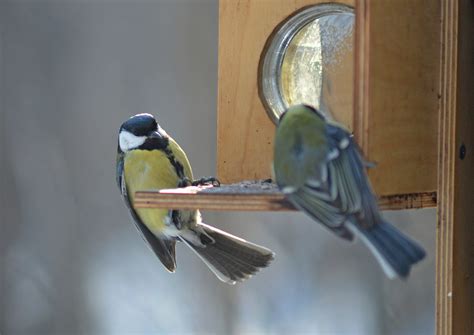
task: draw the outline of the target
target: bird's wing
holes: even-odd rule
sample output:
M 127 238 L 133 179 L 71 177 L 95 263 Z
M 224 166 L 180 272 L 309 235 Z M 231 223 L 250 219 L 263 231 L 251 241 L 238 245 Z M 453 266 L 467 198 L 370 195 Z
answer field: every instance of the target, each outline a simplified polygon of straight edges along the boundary
M 339 209 L 348 215 L 353 215 L 358 218 L 357 222 L 362 222 L 368 227 L 380 222 L 380 218 L 377 204 L 377 200 L 371 189 L 368 178 L 365 171 L 366 163 L 357 144 L 353 139 L 352 135 L 337 126 L 328 125 L 327 129 L 330 145 L 332 150 L 337 150 L 337 155 L 328 162 L 329 170 L 332 171 L 335 177 L 337 193 L 338 196 L 337 201 Z
M 323 225 L 340 237 L 349 240 L 353 240 L 353 234 L 342 224 L 346 221 L 345 215 L 340 212 L 339 209 L 326 200 L 322 199 L 318 196 L 316 196 L 309 190 L 305 186 L 296 192 L 288 195 L 288 199 L 292 202 L 295 207 L 311 216 L 315 220 Z
M 123 159 L 117 159 L 117 182 L 121 190 L 122 195 L 126 204 L 130 211 L 134 224 L 142 237 L 164 265 L 170 272 L 174 272 L 176 268 L 175 246 L 176 242 L 175 240 L 163 239 L 156 237 L 146 226 L 141 220 L 131 205 L 127 190 L 124 176 Z
M 295 191 L 287 194 L 287 198 L 294 206 L 308 214 L 315 220 L 328 228 L 342 238 L 350 240 L 353 238 L 352 233 L 343 225 L 347 218 L 345 213 L 341 210 L 337 186 L 337 176 L 333 165 L 326 163 L 339 154 L 338 150 L 327 150 L 325 161 L 321 161 L 320 157 L 314 157 L 313 153 L 314 149 L 312 144 L 303 140 L 301 144 L 304 154 L 300 155 L 298 159 L 289 159 L 285 162 L 290 165 L 287 171 L 300 171 L 299 174 L 304 176 L 304 182 L 302 186 L 296 188 Z M 300 177 L 292 173 L 287 179 Z M 302 171 L 303 166 L 306 170 Z
M 184 176 L 191 180 L 192 182 L 193 178 L 193 175 L 191 166 L 189 161 L 184 151 L 175 140 L 171 137 L 169 137 L 169 146 L 171 151 L 175 157 L 176 159 L 183 167 Z
M 117 150 L 116 163 L 116 179 L 117 185 L 119 188 L 122 193 L 122 180 L 123 174 L 124 160 L 124 156 L 123 152 L 119 149 Z
M 343 225 L 351 215 L 359 218 L 358 222 L 364 222 L 368 227 L 379 221 L 376 199 L 372 192 L 364 170 L 365 164 L 359 150 L 350 133 L 338 127 L 328 124 L 327 131 L 329 149 L 327 157 L 327 164 L 321 165 L 321 169 L 325 169 L 325 171 L 317 173 L 295 192 L 289 195 L 290 201 L 299 208 L 343 238 L 352 239 L 352 233 Z

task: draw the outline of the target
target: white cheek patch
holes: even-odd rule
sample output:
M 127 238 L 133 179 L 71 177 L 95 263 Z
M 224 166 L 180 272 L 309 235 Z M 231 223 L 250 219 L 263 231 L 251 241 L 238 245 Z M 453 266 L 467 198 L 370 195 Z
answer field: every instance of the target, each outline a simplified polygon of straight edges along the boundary
M 127 131 L 124 130 L 120 133 L 119 137 L 119 141 L 120 149 L 124 152 L 131 150 L 140 146 L 146 141 L 147 137 L 145 136 L 136 136 L 131 133 Z

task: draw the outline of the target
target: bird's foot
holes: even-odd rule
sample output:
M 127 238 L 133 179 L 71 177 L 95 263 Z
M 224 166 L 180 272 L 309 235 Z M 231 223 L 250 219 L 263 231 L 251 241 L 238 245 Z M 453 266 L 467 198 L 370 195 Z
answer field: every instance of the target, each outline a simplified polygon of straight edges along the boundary
M 219 180 L 217 178 L 213 177 L 204 177 L 197 180 L 192 181 L 191 185 L 194 186 L 208 186 L 219 187 L 221 184 Z

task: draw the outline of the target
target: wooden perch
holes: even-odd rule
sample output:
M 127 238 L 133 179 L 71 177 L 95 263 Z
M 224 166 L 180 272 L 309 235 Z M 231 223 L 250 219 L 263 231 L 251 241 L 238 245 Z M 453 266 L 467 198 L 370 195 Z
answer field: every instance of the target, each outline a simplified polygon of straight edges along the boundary
M 280 192 L 275 184 L 263 181 L 245 181 L 235 184 L 223 185 L 219 187 L 204 186 L 198 187 L 192 186 L 185 188 L 153 190 L 136 191 L 135 203 L 135 207 L 140 208 L 161 208 L 184 209 L 196 209 L 212 211 L 291 211 L 296 210 L 285 198 L 284 194 Z M 436 192 L 419 194 L 410 194 L 385 196 L 378 200 L 381 209 L 401 209 L 431 207 L 436 207 Z

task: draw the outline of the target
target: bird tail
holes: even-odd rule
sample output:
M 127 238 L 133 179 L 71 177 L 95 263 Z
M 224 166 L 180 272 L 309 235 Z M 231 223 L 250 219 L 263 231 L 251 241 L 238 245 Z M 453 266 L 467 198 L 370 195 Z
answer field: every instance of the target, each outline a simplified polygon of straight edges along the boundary
M 365 243 L 374 255 L 382 267 L 387 276 L 392 279 L 398 277 L 406 278 L 409 274 L 411 266 L 423 259 L 426 253 L 420 245 L 403 234 L 388 222 L 382 221 L 370 228 L 363 228 L 356 224 L 349 224 L 349 229 Z
M 178 237 L 195 252 L 221 281 L 231 284 L 242 281 L 250 277 L 262 268 L 267 267 L 274 257 L 274 253 L 268 249 L 227 233 L 216 228 L 201 223 L 196 227 L 184 234 Z

